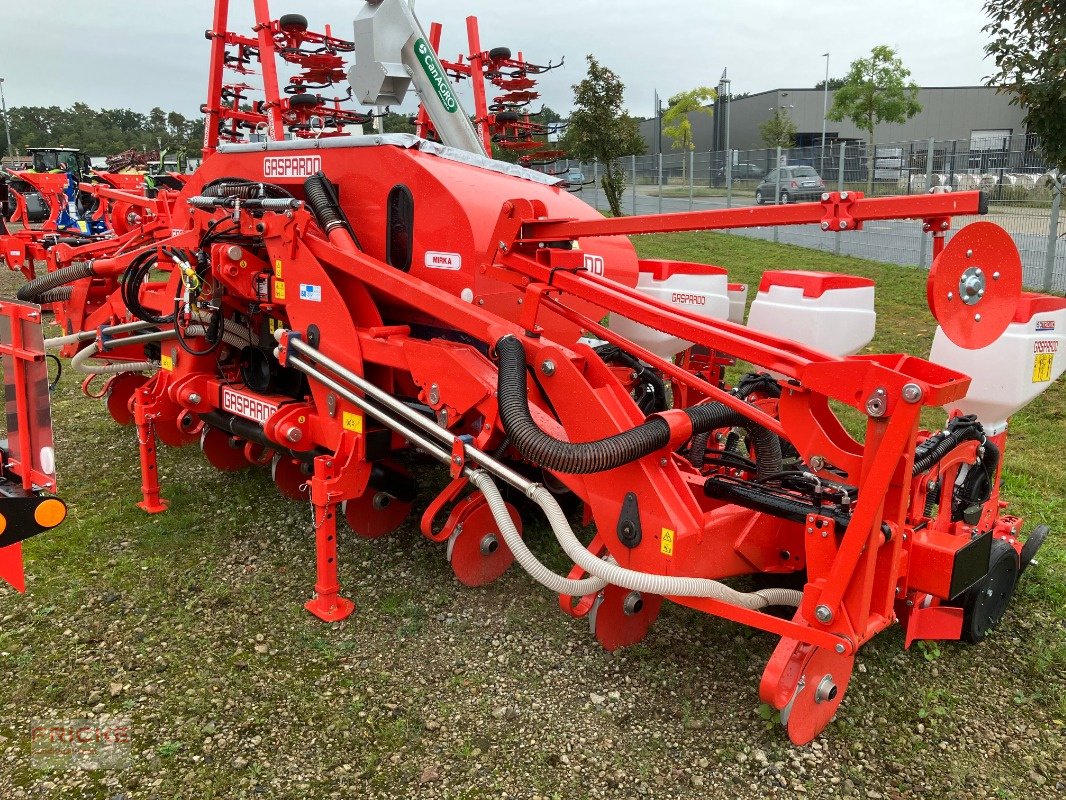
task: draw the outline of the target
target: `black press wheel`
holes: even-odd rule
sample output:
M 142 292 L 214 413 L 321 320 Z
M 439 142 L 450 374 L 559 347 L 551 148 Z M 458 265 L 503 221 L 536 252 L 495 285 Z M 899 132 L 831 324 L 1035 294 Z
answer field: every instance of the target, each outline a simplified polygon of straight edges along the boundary
M 1032 530 L 1022 548 L 1020 556 L 1020 572 L 1023 573 L 1033 561 L 1039 549 L 1043 544 L 1047 537 L 1050 531 L 1049 525 L 1039 525 Z
M 285 14 L 279 18 L 278 23 L 281 30 L 286 31 L 302 32 L 308 30 L 308 20 L 304 15 L 298 14 Z
M 510 60 L 512 55 L 510 48 L 506 47 L 497 47 L 489 50 L 489 58 L 494 61 L 503 60 Z
M 989 572 L 961 597 L 961 604 L 964 610 L 962 640 L 971 643 L 977 643 L 983 640 L 987 634 L 1001 619 L 1012 597 L 1020 570 L 1019 559 L 1015 549 L 1005 541 L 997 539 L 992 542 Z

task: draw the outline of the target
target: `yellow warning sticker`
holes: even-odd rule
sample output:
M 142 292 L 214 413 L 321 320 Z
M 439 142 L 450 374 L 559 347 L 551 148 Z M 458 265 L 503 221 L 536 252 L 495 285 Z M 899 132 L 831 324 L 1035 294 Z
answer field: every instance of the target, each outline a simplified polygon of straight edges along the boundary
M 275 275 L 279 280 L 283 278 L 283 265 L 281 259 L 276 259 L 275 262 L 274 269 Z
M 343 427 L 345 430 L 361 434 L 363 431 L 363 419 L 362 415 L 345 411 L 343 414 Z
M 673 555 L 674 547 L 675 531 L 667 528 L 663 528 L 661 534 L 661 553 L 665 555 L 671 556 Z
M 284 281 L 279 280 L 275 280 L 274 285 L 274 289 L 275 299 L 280 300 L 285 300 L 286 294 Z
M 1054 353 L 1042 353 L 1035 355 L 1034 367 L 1032 383 L 1047 382 L 1051 381 Z
M 174 366 L 173 357 L 170 355 L 162 355 L 160 359 L 161 368 L 166 371 L 173 371 Z

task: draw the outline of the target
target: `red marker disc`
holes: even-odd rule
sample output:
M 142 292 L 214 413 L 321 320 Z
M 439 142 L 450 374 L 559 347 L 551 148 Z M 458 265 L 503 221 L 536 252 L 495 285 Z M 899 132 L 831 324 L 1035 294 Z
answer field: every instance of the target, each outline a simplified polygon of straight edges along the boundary
M 411 509 L 411 503 L 398 500 L 387 493 L 368 488 L 364 494 L 357 498 L 346 500 L 343 505 L 343 512 L 350 527 L 361 538 L 373 539 L 382 537 L 394 531 L 403 523 Z
M 1022 263 L 1017 247 L 1007 232 L 991 222 L 975 222 L 957 232 L 934 262 L 927 283 L 928 306 L 950 340 L 959 346 L 968 349 L 979 349 L 997 341 L 1014 317 L 1022 290 Z
M 273 480 L 282 495 L 296 501 L 308 501 L 310 497 L 310 474 L 298 460 L 286 455 L 276 454 L 273 459 L 271 471 Z
M 137 388 L 144 385 L 149 378 L 143 374 L 130 372 L 117 374 L 107 385 L 107 393 L 105 401 L 108 412 L 117 423 L 123 426 L 133 424 L 134 416 L 130 407 L 132 399 Z
M 636 592 L 616 585 L 607 585 L 589 615 L 590 628 L 602 646 L 610 652 L 636 644 L 643 640 L 659 614 L 663 598 L 659 595 Z
M 244 454 L 243 443 L 236 441 L 232 435 L 218 428 L 205 426 L 201 435 L 200 445 L 206 459 L 212 466 L 221 471 L 228 472 L 238 471 L 250 466 Z
M 448 542 L 448 559 L 458 580 L 466 586 L 483 586 L 501 577 L 514 561 L 514 557 L 500 533 L 487 503 L 478 503 L 464 515 Z M 515 508 L 507 504 L 510 515 L 520 534 L 522 529 L 520 516 Z
M 802 679 L 792 700 L 782 712 L 782 719 L 790 739 L 794 744 L 802 746 L 813 740 L 830 722 L 841 702 L 849 684 L 854 662 L 854 655 L 839 655 L 825 648 L 813 647 L 803 669 Z

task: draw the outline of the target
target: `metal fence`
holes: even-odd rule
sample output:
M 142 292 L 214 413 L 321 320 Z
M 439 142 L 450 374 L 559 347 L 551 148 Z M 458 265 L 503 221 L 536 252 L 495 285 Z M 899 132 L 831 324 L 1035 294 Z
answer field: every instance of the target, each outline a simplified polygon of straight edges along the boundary
M 792 173 L 782 174 L 782 183 L 763 181 L 780 165 L 805 168 L 800 173 L 816 172 L 827 190 L 858 190 L 874 196 L 924 193 L 936 187 L 956 191 L 982 189 L 989 196 L 989 218 L 1012 234 L 1022 257 L 1027 288 L 1066 294 L 1066 243 L 1059 240 L 1066 230 L 1059 216 L 1066 181 L 1047 169 L 1031 137 L 1003 136 L 987 139 L 885 143 L 876 145 L 870 154 L 866 142 L 836 141 L 821 147 L 732 151 L 732 158 L 725 152 L 673 152 L 624 158 L 618 162 L 628 177 L 623 213 L 648 214 L 812 199 L 807 176 L 793 182 Z M 734 230 L 730 233 L 874 260 L 929 268 L 931 245 L 919 221 L 885 221 L 866 225 L 862 230 L 828 234 L 817 225 Z M 602 210 L 610 210 L 600 183 L 603 165 L 570 163 L 568 170 L 581 169 L 585 183 L 579 190 L 584 199 Z M 953 231 L 976 219 L 957 218 Z

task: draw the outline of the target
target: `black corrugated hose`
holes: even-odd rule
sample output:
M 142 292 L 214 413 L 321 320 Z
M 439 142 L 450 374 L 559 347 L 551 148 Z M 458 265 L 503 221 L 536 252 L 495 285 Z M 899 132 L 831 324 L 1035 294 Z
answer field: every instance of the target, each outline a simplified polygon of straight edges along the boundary
M 347 217 L 339 205 L 339 201 L 333 186 L 321 171 L 305 180 L 304 186 L 307 202 L 313 213 L 317 222 L 327 236 L 333 228 L 342 227 L 347 231 L 358 249 L 362 250 L 361 245 Z
M 76 264 L 53 271 L 25 283 L 18 290 L 16 295 L 18 300 L 26 302 L 37 302 L 38 297 L 49 291 L 73 282 L 94 275 L 92 262 L 81 262 Z
M 967 441 L 985 441 L 985 432 L 974 414 L 955 418 L 949 422 L 948 431 L 932 435 L 917 447 L 912 473 L 915 476 L 927 471 L 958 446 Z M 996 449 L 996 457 L 998 465 L 998 449 Z
M 495 344 L 499 358 L 498 373 L 498 401 L 503 425 L 514 446 L 523 457 L 540 466 L 565 474 L 588 474 L 606 471 L 632 462 L 667 446 L 670 441 L 670 426 L 663 418 L 654 416 L 631 430 L 590 442 L 572 443 L 558 440 L 541 430 L 533 419 L 529 407 L 526 382 L 526 359 L 524 346 L 516 336 L 506 335 Z M 728 407 L 717 403 L 709 403 L 683 409 L 692 422 L 693 436 L 725 427 L 744 427 L 750 431 L 754 440 L 759 477 L 781 471 L 781 444 L 775 434 Z

